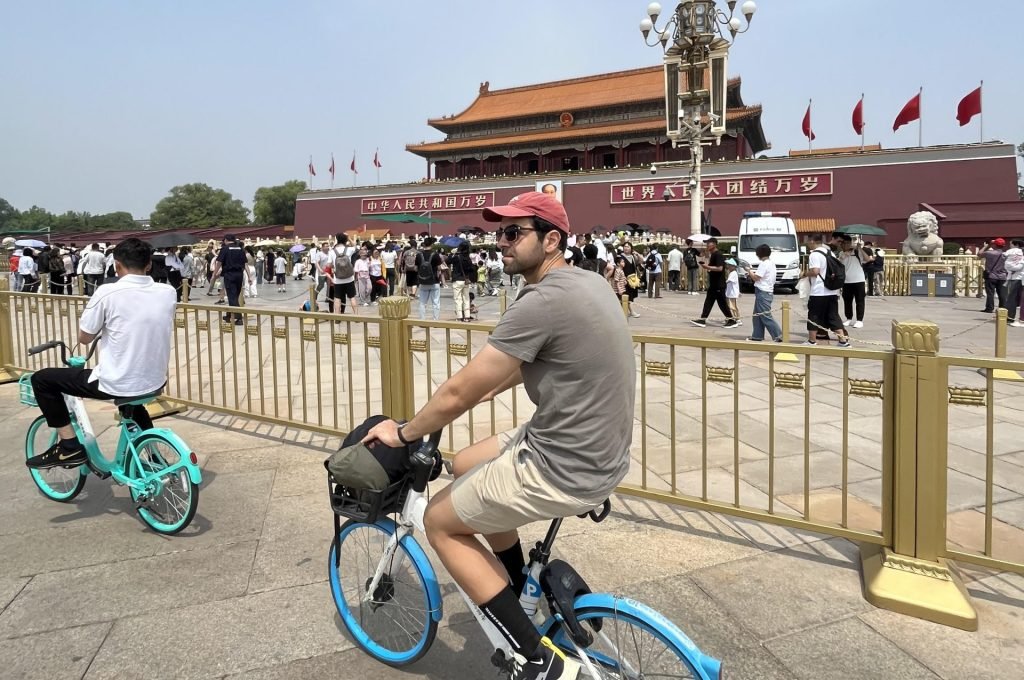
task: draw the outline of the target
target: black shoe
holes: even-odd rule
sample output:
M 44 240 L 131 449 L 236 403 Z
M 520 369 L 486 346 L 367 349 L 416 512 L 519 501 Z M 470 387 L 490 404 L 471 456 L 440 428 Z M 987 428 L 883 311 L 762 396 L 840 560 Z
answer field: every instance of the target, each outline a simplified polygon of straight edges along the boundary
M 26 466 L 35 469 L 47 469 L 57 467 L 74 467 L 84 464 L 89 460 L 84 447 L 69 452 L 58 442 L 44 452 L 26 460 Z
M 723 326 L 725 328 L 731 328 L 736 327 L 740 325 L 738 321 L 734 319 L 727 319 Z
M 241 318 L 236 318 L 234 321 L 235 326 L 239 326 L 243 325 L 243 321 Z
M 580 667 L 575 661 L 567 659 L 562 651 L 555 647 L 548 638 L 544 637 L 539 648 L 540 658 L 536 660 L 528 660 L 517 653 L 509 663 L 509 680 L 576 680 L 579 674 Z
M 696 326 L 701 327 L 706 327 L 706 320 L 702 319 L 693 319 L 695 320 L 691 320 L 691 323 Z
M 981 312 L 979 313 L 984 313 L 989 314 L 994 312 L 994 310 L 990 309 L 984 309 L 979 311 Z

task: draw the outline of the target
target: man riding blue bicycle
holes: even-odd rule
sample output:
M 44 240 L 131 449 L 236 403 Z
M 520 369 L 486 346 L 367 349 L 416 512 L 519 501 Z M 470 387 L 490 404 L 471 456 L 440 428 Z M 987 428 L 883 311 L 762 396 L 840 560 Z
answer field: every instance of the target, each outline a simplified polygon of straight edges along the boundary
M 483 210 L 484 219 L 499 223 L 498 242 L 506 274 L 521 274 L 527 284 L 494 329 L 487 346 L 437 391 L 420 412 L 402 426 L 390 419 L 373 428 L 364 441 L 377 439 L 390 446 L 406 445 L 446 426 L 474 406 L 522 383 L 537 411 L 525 425 L 479 442 L 459 452 L 452 464 L 456 481 L 433 498 L 423 518 L 427 537 L 450 574 L 511 645 L 515 653 L 512 679 L 557 680 L 577 678 L 579 666 L 539 633 L 519 603 L 525 560 L 517 528 L 532 522 L 577 515 L 601 505 L 628 471 L 635 396 L 635 364 L 632 340 L 619 303 L 601 279 L 588 271 L 568 266 L 563 255 L 570 229 L 565 209 L 556 198 L 536 191 L 515 196 L 508 205 Z M 487 551 L 474 536 L 482 533 L 494 552 Z
M 155 393 L 164 386 L 170 354 L 176 294 L 171 286 L 154 282 L 148 274 L 153 249 L 147 242 L 130 237 L 114 248 L 113 255 L 117 282 L 98 287 L 82 313 L 79 324 L 78 342 L 86 346 L 102 335 L 101 359 L 96 368 L 47 368 L 35 372 L 31 379 L 36 401 L 49 426 L 57 430 L 60 439 L 46 451 L 27 460 L 26 465 L 31 468 L 71 467 L 85 464 L 88 459 L 83 443 L 78 440 L 63 395 L 109 400 L 121 397 L 135 397 Z M 152 420 L 143 405 L 134 406 L 132 417 L 142 430 L 152 428 Z

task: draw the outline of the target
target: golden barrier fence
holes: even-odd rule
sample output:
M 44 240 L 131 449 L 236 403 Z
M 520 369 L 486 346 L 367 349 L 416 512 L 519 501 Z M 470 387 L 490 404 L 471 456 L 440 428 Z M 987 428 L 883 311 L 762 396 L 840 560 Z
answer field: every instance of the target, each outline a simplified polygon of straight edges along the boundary
M 895 296 L 911 295 L 911 274 L 917 271 L 927 271 L 932 274 L 944 273 L 953 275 L 953 289 L 957 297 L 972 297 L 984 294 L 984 261 L 976 255 L 955 255 L 935 257 L 909 257 L 901 255 L 886 255 L 884 265 L 882 291 L 884 295 Z
M 977 622 L 960 582 L 943 558 L 1024 573 L 1019 520 L 1003 502 L 1020 498 L 1024 480 L 1020 429 L 1015 419 L 1024 383 L 1002 381 L 1000 372 L 1023 371 L 1024 361 L 939 356 L 937 326 L 925 322 L 893 323 L 892 350 L 869 350 L 636 335 L 637 391 L 631 470 L 619 492 L 776 525 L 848 538 L 862 545 L 866 597 L 876 604 L 967 629 Z M 488 342 L 489 325 L 409 320 L 409 298 L 386 298 L 380 302 L 381 318 L 242 309 L 244 324 L 223 323 L 224 306 L 181 304 L 176 315 L 168 397 L 185 404 L 275 424 L 340 435 L 375 412 L 407 419 Z M 52 353 L 27 358 L 27 347 L 55 338 L 73 342 L 85 298 L 4 292 L 0 282 L 0 366 L 9 378 L 56 362 Z M 528 421 L 534 408 L 521 386 L 469 411 L 448 428 L 446 448 L 451 451 Z

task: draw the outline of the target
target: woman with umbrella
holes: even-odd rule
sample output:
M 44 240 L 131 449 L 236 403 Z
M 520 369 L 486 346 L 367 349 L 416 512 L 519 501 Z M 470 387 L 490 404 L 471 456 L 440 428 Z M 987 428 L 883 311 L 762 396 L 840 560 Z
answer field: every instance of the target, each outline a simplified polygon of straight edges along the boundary
M 38 292 L 39 288 L 39 281 L 37 265 L 34 258 L 35 252 L 31 247 L 25 247 L 19 260 L 18 267 L 18 274 L 20 275 L 22 283 L 22 291 L 33 293 Z

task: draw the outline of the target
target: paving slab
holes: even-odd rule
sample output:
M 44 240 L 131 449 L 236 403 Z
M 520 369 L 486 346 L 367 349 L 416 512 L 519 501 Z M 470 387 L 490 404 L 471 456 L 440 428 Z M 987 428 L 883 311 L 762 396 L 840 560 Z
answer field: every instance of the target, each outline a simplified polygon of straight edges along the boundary
M 29 578 L 14 578 L 0 577 L 0 615 L 10 603 L 22 590 L 29 581 Z
M 938 680 L 938 676 L 865 623 L 855 617 L 776 638 L 766 643 L 766 647 L 801 680 L 848 680 L 852 678 L 886 680 L 893 678 L 904 680 Z M 841 648 L 842 654 L 835 653 Z
M 111 627 L 111 622 L 73 627 L 57 631 L 25 636 L 14 639 L 0 640 L 0 666 L 3 670 L 3 677 L 20 680 L 80 680 L 86 672 L 97 651 L 103 643 Z

